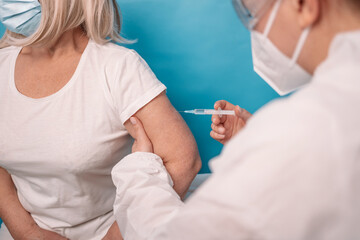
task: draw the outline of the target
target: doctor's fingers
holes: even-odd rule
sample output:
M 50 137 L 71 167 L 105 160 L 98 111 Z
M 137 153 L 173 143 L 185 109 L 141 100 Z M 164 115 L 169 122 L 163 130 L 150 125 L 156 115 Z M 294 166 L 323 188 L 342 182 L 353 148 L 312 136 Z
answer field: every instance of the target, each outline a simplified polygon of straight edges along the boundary
M 221 117 L 218 115 L 212 115 L 212 123 L 216 125 L 222 124 L 222 123 L 226 122 L 227 118 L 227 116 L 221 116 Z
M 216 131 L 212 131 L 211 130 L 210 135 L 213 139 L 218 141 L 221 142 L 226 138 L 226 136 L 215 132 Z
M 218 100 L 220 101 L 215 102 L 214 107 L 215 110 L 234 110 L 235 106 L 227 101 L 223 100 Z M 212 122 L 217 125 L 221 123 L 223 123 L 227 121 L 227 116 L 225 115 L 226 116 L 213 115 L 212 118 Z
M 225 135 L 226 134 L 226 130 L 223 124 L 215 125 L 214 122 L 211 126 L 212 130 L 217 133 L 223 135 Z
M 220 108 L 223 110 L 232 110 L 236 107 L 234 105 L 225 100 L 220 100 L 216 102 L 215 101 L 214 108 L 214 109 L 218 110 Z

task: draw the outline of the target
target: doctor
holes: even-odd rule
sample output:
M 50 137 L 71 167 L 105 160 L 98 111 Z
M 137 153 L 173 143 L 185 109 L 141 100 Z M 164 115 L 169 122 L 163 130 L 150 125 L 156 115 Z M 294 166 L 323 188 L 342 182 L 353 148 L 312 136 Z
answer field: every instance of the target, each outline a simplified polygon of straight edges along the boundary
M 114 207 L 118 224 L 125 239 L 179 240 L 184 239 L 208 240 L 213 239 L 282 239 L 286 240 L 305 239 L 360 239 L 360 45 L 360 0 L 235 0 L 235 5 L 240 18 L 251 32 L 254 63 L 255 70 L 281 95 L 303 87 L 290 97 L 272 102 L 252 116 L 247 112 L 225 101 L 217 102 L 215 108 L 235 109 L 238 117 L 218 118 L 213 116 L 212 137 L 226 144 L 222 154 L 211 161 L 212 177 L 184 204 L 171 186 L 172 182 L 159 156 L 152 153 L 152 146 L 138 118 L 130 118 L 136 130 L 133 153 L 124 158 L 112 171 L 113 180 L 117 188 L 117 196 Z

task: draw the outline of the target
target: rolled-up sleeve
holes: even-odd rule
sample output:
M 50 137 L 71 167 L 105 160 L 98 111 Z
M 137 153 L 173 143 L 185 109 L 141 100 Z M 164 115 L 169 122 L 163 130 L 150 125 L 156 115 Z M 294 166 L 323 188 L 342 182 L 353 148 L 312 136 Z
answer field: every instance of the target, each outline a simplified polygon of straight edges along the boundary
M 117 73 L 115 85 L 112 90 L 113 97 L 120 119 L 123 124 L 140 109 L 150 102 L 160 94 L 166 90 L 166 86 L 158 80 L 156 76 L 142 57 L 134 51 L 132 49 L 126 56 L 124 61 L 117 67 Z

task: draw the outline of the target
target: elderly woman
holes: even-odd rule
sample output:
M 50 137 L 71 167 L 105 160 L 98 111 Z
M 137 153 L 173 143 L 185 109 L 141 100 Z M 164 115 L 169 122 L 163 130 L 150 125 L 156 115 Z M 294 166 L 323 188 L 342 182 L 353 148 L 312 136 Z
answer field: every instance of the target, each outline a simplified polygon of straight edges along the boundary
M 148 136 L 154 144 L 154 151 L 164 159 L 166 167 L 174 182 L 174 189 L 180 196 L 184 195 L 201 165 L 196 143 L 188 127 L 169 101 L 165 94 L 166 87 L 158 80 L 145 62 L 136 52 L 117 45 L 112 42 L 125 42 L 119 35 L 121 27 L 119 11 L 115 0 L 32 0 L 21 1 L 0 0 L 0 20 L 8 28 L 1 41 L 0 59 L 0 167 L 0 216 L 6 224 L 1 226 L 0 240 L 15 239 L 122 239 L 113 214 L 113 205 L 115 197 L 115 190 L 110 174 L 114 165 L 131 151 L 133 126 L 128 120 L 134 115 L 143 122 Z

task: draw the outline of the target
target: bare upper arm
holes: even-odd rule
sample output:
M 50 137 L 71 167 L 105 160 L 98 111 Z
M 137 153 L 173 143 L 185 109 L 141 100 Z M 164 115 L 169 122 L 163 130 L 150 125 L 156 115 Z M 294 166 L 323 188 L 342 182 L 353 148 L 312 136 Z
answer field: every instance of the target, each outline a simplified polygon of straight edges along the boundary
M 153 144 L 154 152 L 162 158 L 165 166 L 172 177 L 175 185 L 174 188 L 182 197 L 185 194 L 191 182 L 200 169 L 201 165 L 201 161 L 198 151 L 196 142 L 190 130 L 183 119 L 170 102 L 165 93 L 162 93 L 135 114 L 135 116 L 141 120 L 148 135 Z M 125 124 L 125 126 L 131 135 L 133 131 L 131 123 L 128 120 Z

